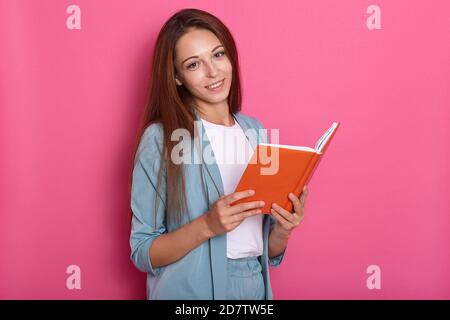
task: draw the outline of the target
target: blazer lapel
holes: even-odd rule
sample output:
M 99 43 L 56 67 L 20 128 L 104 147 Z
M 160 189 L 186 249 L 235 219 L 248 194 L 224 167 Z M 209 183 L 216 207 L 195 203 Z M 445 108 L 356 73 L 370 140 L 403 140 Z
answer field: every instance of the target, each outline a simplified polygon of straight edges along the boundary
M 208 169 L 211 176 L 212 181 L 207 179 L 207 183 L 217 195 L 217 199 L 208 204 L 212 205 L 220 196 L 224 195 L 224 189 L 219 168 L 215 159 L 214 153 L 210 144 L 210 141 L 206 133 L 205 128 L 198 112 L 194 106 L 193 108 L 195 115 L 195 120 L 198 121 L 199 137 L 201 145 L 201 148 L 199 156 L 203 156 L 204 149 L 211 150 L 211 154 L 213 159 L 212 163 L 204 162 L 204 164 Z M 260 137 L 258 134 L 257 129 L 251 127 L 239 113 L 232 114 L 236 120 L 243 130 L 247 137 L 254 151 L 256 149 L 256 145 L 260 142 Z
M 206 167 L 211 175 L 210 179 L 206 179 L 209 188 L 208 189 L 213 191 L 216 193 L 217 199 L 224 194 L 224 189 L 223 184 L 218 166 L 208 137 L 205 128 L 198 112 L 194 107 L 195 116 L 196 116 L 195 120 L 197 121 L 199 132 L 199 137 L 201 145 L 201 150 L 197 151 L 200 153 L 197 155 L 202 157 L 205 149 L 211 150 L 211 155 L 213 159 L 212 163 L 204 162 L 203 163 Z M 217 200 L 213 200 L 211 204 Z
M 260 141 L 257 129 L 252 127 L 242 116 L 240 113 L 235 113 L 237 114 L 233 114 L 234 117 L 243 130 L 247 137 L 253 150 L 257 150 L 256 149 L 257 144 L 262 141 Z
M 227 233 L 209 239 L 213 286 L 213 300 L 226 300 L 227 282 Z M 208 208 L 224 194 L 224 188 L 219 169 L 212 150 L 208 136 L 206 135 L 205 128 L 198 112 L 194 106 L 193 108 L 198 131 L 201 147 L 197 154 L 199 157 L 203 157 L 203 153 L 204 147 L 211 151 L 213 159 L 210 163 L 204 161 L 205 171 L 209 171 L 210 175 L 206 172 L 206 187 L 208 191 Z M 246 134 L 251 145 L 254 151 L 257 144 L 260 140 L 257 129 L 252 127 L 239 113 L 235 113 L 233 116 Z M 267 233 L 267 229 L 268 225 L 266 221 L 268 217 L 264 217 L 264 233 Z M 267 274 L 266 266 L 262 262 L 263 272 Z M 267 247 L 264 247 L 265 254 L 267 254 Z M 267 239 L 267 234 L 263 235 Z M 195 149 L 198 147 L 195 144 Z
M 226 244 L 226 233 L 209 239 L 213 288 L 213 300 L 225 300 L 226 298 L 227 265 L 226 256 L 227 249 Z M 208 208 L 221 197 L 224 193 L 223 183 L 221 178 L 220 171 L 217 164 L 211 147 L 209 138 L 206 136 L 205 128 L 197 110 L 193 107 L 195 114 L 195 120 L 198 121 L 197 125 L 201 148 L 198 152 L 199 157 L 203 157 L 203 152 L 204 148 L 210 149 L 214 160 L 210 163 L 204 161 L 205 171 L 209 171 L 210 175 L 206 172 L 205 175 L 206 183 L 206 187 L 208 191 Z

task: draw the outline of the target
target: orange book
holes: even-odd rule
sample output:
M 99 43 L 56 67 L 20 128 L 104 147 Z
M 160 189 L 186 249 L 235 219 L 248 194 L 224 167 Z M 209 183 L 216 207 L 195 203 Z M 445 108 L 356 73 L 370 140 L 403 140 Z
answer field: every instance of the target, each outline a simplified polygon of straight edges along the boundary
M 266 203 L 261 212 L 265 214 L 270 214 L 272 203 L 276 203 L 290 212 L 293 213 L 293 206 L 291 201 L 287 196 L 291 192 L 299 198 L 304 186 L 308 184 L 340 124 L 339 122 L 334 122 L 331 126 L 317 142 L 314 148 L 309 147 L 259 143 L 237 185 L 235 192 L 251 189 L 256 190 L 253 196 L 235 201 L 233 205 L 244 202 L 262 200 Z

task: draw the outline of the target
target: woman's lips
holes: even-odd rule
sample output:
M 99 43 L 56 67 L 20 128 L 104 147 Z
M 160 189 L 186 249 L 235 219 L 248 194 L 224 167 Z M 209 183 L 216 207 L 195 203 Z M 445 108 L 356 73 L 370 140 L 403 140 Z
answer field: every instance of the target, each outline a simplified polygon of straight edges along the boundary
M 224 80 L 226 79 L 222 79 L 220 82 L 219 86 L 211 88 L 212 87 L 204 87 L 210 91 L 215 92 L 219 91 L 223 88 L 224 84 Z M 216 84 L 218 83 L 214 84 L 214 86 L 218 85 Z

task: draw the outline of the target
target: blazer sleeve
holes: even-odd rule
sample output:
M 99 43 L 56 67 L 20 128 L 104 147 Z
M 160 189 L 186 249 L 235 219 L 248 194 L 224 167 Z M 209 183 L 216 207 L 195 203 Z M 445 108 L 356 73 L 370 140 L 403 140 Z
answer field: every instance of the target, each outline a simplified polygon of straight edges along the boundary
M 162 136 L 159 132 L 158 128 L 151 125 L 144 133 L 139 146 L 134 164 L 132 179 L 131 198 L 131 203 L 132 215 L 130 241 L 131 253 L 131 259 L 134 264 L 140 271 L 149 273 L 158 276 L 163 267 L 153 268 L 149 255 L 149 249 L 155 239 L 160 235 L 168 231 L 165 223 L 166 207 L 166 197 L 165 172 L 161 180 L 159 192 L 157 186 L 157 178 L 161 163 L 160 159 L 162 143 Z M 158 199 L 158 206 L 155 205 Z
M 284 257 L 287 248 L 287 244 L 285 248 L 278 256 L 271 258 L 269 256 L 269 265 L 274 267 L 278 267 L 281 263 Z M 270 215 L 270 231 L 272 231 L 273 227 L 276 222 L 275 217 L 274 219 L 272 215 Z M 270 232 L 269 233 L 270 235 Z

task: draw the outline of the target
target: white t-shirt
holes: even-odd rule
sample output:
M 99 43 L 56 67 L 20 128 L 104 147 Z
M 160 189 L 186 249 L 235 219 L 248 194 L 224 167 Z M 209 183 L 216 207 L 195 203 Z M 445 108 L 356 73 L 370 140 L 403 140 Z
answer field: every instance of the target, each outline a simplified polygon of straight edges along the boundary
M 222 125 L 211 123 L 201 118 L 212 149 L 222 178 L 225 196 L 233 193 L 254 151 L 244 132 L 236 120 L 234 125 L 229 127 Z M 262 233 L 263 215 L 259 214 L 246 218 L 238 227 L 227 233 L 227 258 L 236 259 L 251 256 L 259 256 L 263 254 L 263 238 Z

